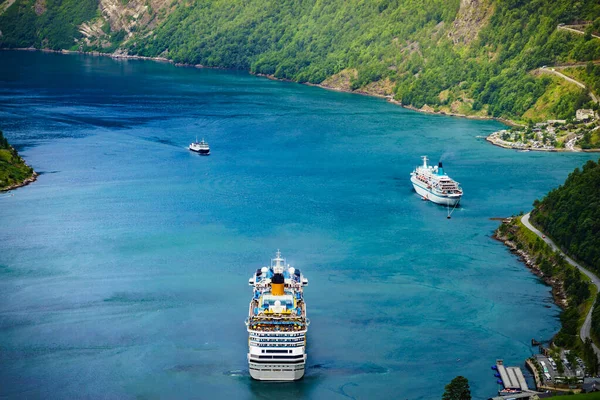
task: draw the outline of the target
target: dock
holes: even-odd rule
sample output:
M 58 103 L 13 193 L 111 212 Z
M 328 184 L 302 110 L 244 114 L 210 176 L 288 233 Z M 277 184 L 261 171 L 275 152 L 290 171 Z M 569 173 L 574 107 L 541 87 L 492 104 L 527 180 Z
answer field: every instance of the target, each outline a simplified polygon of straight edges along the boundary
M 520 367 L 505 367 L 503 364 L 503 360 L 497 360 L 496 366 L 499 373 L 505 389 L 518 390 L 525 392 L 529 391 L 529 389 L 524 376 Z

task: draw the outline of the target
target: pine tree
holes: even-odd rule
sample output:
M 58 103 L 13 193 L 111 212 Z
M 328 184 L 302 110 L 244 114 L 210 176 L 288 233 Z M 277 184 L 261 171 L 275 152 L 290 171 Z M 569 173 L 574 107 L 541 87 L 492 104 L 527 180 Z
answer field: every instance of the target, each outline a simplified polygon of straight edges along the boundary
M 471 400 L 471 395 L 468 380 L 462 376 L 457 376 L 445 387 L 445 391 L 443 395 L 442 400 Z

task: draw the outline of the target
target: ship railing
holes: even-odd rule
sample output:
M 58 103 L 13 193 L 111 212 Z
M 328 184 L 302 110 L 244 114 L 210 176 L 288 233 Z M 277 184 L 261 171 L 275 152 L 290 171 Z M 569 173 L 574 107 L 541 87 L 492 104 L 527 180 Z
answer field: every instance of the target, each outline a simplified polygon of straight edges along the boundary
M 303 327 L 303 330 L 293 331 L 274 331 L 256 330 L 251 327 L 249 327 L 250 338 L 256 337 L 259 338 L 267 338 L 271 339 L 275 337 L 286 338 L 303 337 L 306 332 L 306 327 Z

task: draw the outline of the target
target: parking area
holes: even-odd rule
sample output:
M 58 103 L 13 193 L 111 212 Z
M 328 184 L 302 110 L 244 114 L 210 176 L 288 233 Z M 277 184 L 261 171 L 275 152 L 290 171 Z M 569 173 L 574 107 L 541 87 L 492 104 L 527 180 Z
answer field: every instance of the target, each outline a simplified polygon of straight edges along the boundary
M 543 386 L 552 386 L 569 382 L 572 383 L 579 380 L 583 381 L 585 374 L 585 368 L 582 360 L 577 357 L 571 357 L 568 350 L 560 352 L 553 357 L 539 354 L 534 357 L 540 365 L 543 372 L 541 377 L 543 381 Z

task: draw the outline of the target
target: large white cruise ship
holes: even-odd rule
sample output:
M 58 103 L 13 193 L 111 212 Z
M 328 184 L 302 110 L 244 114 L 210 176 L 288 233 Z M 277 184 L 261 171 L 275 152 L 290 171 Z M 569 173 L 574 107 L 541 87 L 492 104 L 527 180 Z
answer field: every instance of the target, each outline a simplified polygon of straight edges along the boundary
M 258 269 L 254 275 L 249 280 L 249 285 L 253 287 L 253 296 L 249 308 L 249 316 L 246 320 L 246 324 L 249 335 L 249 350 L 248 354 L 249 370 L 251 377 L 258 380 L 281 381 L 288 381 L 297 380 L 303 377 L 305 369 L 306 357 L 306 332 L 310 322 L 306 316 L 306 306 L 303 296 L 303 287 L 307 285 L 308 281 L 299 270 L 285 264 L 285 261 L 278 250 L 275 258 L 271 260 L 271 266 Z
M 427 164 L 428 158 L 423 155 L 423 165 L 415 168 L 411 175 L 411 181 L 415 190 L 423 199 L 431 201 L 435 203 L 450 206 L 458 205 L 461 199 L 463 192 L 458 183 L 445 174 L 441 161 L 437 166 L 433 167 Z

